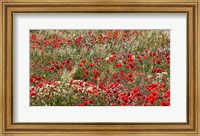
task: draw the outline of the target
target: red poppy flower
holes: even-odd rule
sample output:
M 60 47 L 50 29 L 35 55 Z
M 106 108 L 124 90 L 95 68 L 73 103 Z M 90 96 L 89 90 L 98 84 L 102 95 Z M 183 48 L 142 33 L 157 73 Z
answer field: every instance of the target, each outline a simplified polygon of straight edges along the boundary
M 36 76 L 35 78 L 36 80 L 40 80 L 43 79 L 39 76 Z
M 149 101 L 150 104 L 154 104 L 155 101 L 152 97 Z
M 129 67 L 130 69 L 130 65 L 126 65 L 127 70 Z
M 55 49 L 59 48 L 59 46 L 57 45 L 53 45 L 54 50 Z
M 86 77 L 87 75 L 88 74 L 83 74 L 82 77 Z
M 89 101 L 85 101 L 84 104 L 87 105 L 89 104 Z
M 157 60 L 157 62 L 155 63 L 160 64 L 161 62 L 161 60 Z
M 156 99 L 158 96 L 158 92 L 152 92 L 150 96 L 152 98 Z
M 78 65 L 81 67 L 84 65 L 81 63 Z
M 164 93 L 164 97 L 167 98 L 170 96 L 170 89 L 169 89 Z
M 123 64 L 119 63 L 117 64 L 116 65 L 117 69 L 118 68 L 122 66 L 122 65 Z
M 117 78 L 116 81 L 119 82 L 120 82 L 120 78 Z
M 82 63 L 85 63 L 86 61 L 87 60 L 82 60 Z
M 69 43 L 67 44 L 72 44 L 72 41 L 70 40 L 66 41 Z
M 31 98 L 32 97 L 36 96 L 36 92 L 32 91 L 30 93 Z
M 58 75 L 62 73 L 61 72 L 57 72 Z
M 89 64 L 90 67 L 93 67 L 93 64 Z
M 43 83 L 39 83 L 38 86 L 39 87 L 41 88 L 43 85 Z
M 168 102 L 163 102 L 159 105 L 162 106 L 169 106 L 171 104 Z
M 144 99 L 148 101 L 150 98 L 148 97 L 144 97 L 146 98 Z
M 90 105 L 91 104 L 95 101 L 91 99 L 92 100 L 89 100 Z
M 95 96 L 97 97 L 99 93 L 97 92 L 95 92 L 94 95 Z
M 32 83 L 36 80 L 34 78 L 30 77 L 30 83 Z

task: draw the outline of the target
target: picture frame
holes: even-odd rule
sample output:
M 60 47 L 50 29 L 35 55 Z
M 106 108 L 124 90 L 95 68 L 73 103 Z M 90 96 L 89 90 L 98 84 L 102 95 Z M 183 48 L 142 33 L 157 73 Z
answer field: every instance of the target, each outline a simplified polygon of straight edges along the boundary
M 1 135 L 75 135 L 125 135 L 138 135 L 142 136 L 146 135 L 151 136 L 163 136 L 167 135 L 176 136 L 200 136 L 200 110 L 199 106 L 200 102 L 199 83 L 200 70 L 199 65 L 198 58 L 200 58 L 199 43 L 200 36 L 199 32 L 200 28 L 199 22 L 200 18 L 198 15 L 200 6 L 200 0 L 177 0 L 173 1 L 169 0 L 156 0 L 152 1 L 146 0 L 126 0 L 122 1 L 116 0 L 105 1 L 97 0 L 94 1 L 90 0 L 78 0 L 74 1 L 68 0 L 31 0 L 27 1 L 23 0 L 1 0 L 0 3 L 1 12 L 0 17 L 1 22 L 0 31 L 1 29 L 0 38 L 0 57 L 1 63 L 0 74 L 1 72 L 0 81 L 0 103 L 1 107 L 0 118 L 2 122 L 0 125 L 1 131 Z M 134 123 L 80 123 L 28 123 L 13 123 L 13 55 L 14 54 L 13 47 L 13 30 L 15 26 L 13 23 L 13 15 L 16 13 L 186 13 L 187 15 L 187 123 L 140 123 L 142 122 Z

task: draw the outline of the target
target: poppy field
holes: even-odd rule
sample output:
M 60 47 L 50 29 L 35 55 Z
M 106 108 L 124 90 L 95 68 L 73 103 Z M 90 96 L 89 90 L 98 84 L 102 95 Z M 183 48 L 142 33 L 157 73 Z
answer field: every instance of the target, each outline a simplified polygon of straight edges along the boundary
M 30 30 L 30 102 L 30 106 L 170 106 L 170 30 Z

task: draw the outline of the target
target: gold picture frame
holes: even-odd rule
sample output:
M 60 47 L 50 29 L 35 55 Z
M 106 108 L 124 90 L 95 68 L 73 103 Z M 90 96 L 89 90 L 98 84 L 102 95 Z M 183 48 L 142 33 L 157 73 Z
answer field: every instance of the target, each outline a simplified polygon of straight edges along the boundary
M 105 135 L 124 135 L 131 136 L 133 135 L 144 136 L 200 136 L 200 107 L 199 109 L 200 102 L 200 95 L 199 90 L 200 84 L 199 80 L 200 74 L 200 64 L 199 60 L 200 56 L 199 42 L 200 38 L 200 17 L 198 14 L 200 11 L 200 0 L 108 0 L 110 1 L 104 0 L 50 0 L 0 0 L 0 6 L 1 10 L 0 17 L 1 22 L 0 29 L 1 30 L 0 35 L 0 74 L 1 72 L 0 81 L 0 121 L 1 119 L 0 128 L 0 135 L 67 135 L 69 136 L 74 135 Z M 13 123 L 13 48 L 13 15 L 16 13 L 186 13 L 187 15 L 187 122 L 185 123 L 131 123 Z

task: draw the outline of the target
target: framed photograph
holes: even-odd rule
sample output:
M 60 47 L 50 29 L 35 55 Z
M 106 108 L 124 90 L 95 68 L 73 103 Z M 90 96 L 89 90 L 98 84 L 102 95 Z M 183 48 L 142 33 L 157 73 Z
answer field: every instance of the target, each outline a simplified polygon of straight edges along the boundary
M 1 110 L 0 115 L 2 122 L 0 126 L 1 135 L 101 135 L 107 135 L 172 136 L 200 136 L 199 103 L 200 105 L 199 82 L 199 33 L 199 0 L 182 1 L 178 0 L 173 1 L 167 0 L 148 1 L 144 0 L 137 1 L 129 0 L 104 1 L 80 0 L 73 1 L 67 0 L 0 0 L 1 9 L 0 58 L 1 62 L 0 75 L 1 84 L 0 95 Z

